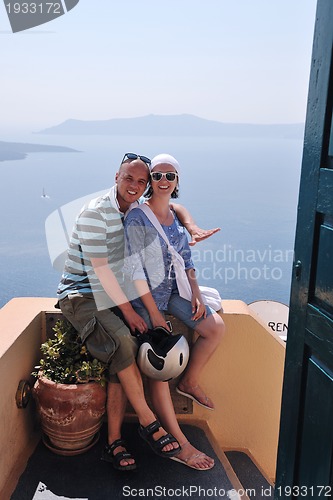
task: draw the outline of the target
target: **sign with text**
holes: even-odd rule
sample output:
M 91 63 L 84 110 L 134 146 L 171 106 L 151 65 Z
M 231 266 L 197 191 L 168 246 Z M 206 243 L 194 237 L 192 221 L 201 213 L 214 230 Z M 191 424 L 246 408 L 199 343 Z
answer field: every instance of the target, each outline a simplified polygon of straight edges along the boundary
M 268 328 L 278 335 L 283 340 L 287 339 L 288 326 L 289 308 L 288 306 L 282 303 L 276 301 L 264 300 L 256 301 L 249 304 L 248 305 L 251 310 L 255 312 L 266 325 Z

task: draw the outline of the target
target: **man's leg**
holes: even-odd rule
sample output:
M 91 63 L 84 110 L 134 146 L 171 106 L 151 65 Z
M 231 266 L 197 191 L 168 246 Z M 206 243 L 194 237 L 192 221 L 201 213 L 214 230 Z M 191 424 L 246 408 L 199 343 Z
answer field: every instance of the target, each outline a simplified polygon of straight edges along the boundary
M 107 389 L 107 406 L 106 406 L 108 426 L 108 444 L 110 445 L 118 439 L 121 439 L 121 430 L 124 418 L 127 401 L 127 398 L 120 383 L 109 382 Z M 134 457 L 120 460 L 120 465 L 124 466 L 135 463 Z M 122 445 L 113 450 L 113 455 L 126 450 Z
M 140 423 L 143 428 L 147 426 L 156 420 L 156 418 L 154 414 L 147 404 L 144 393 L 141 375 L 136 363 L 134 363 L 117 373 L 118 377 L 126 395 L 138 417 Z M 164 436 L 166 432 L 162 426 L 157 432 L 153 434 L 153 438 L 155 441 Z M 168 443 L 161 449 L 164 451 L 170 451 L 179 447 L 178 443 Z
M 120 383 L 109 382 L 107 389 L 107 403 L 106 408 L 108 420 L 108 443 L 111 444 L 117 439 L 121 439 L 121 429 L 125 413 L 126 406 L 127 402 L 127 398 Z
M 111 426 L 111 435 L 119 434 L 121 425 L 124 415 L 124 394 L 126 395 L 138 417 L 141 426 L 145 427 L 155 421 L 156 417 L 147 404 L 144 393 L 142 380 L 140 372 L 135 361 L 135 354 L 137 349 L 137 345 L 129 330 L 121 319 L 109 310 L 96 311 L 94 300 L 86 297 L 75 296 L 64 299 L 59 302 L 63 313 L 80 333 L 91 317 L 95 317 L 107 332 L 112 332 L 118 337 L 120 344 L 116 352 L 111 361 L 109 372 L 111 377 L 117 374 L 123 392 L 118 388 L 116 393 L 113 393 L 113 383 L 108 390 L 108 396 L 111 390 L 111 400 L 108 404 L 107 410 L 108 426 Z M 165 429 L 161 428 L 152 435 L 155 441 L 164 436 L 166 434 Z M 163 452 L 170 451 L 179 447 L 178 443 L 168 443 L 162 449 Z M 112 398 L 116 406 L 120 411 L 120 415 L 118 416 L 112 405 Z M 94 340 L 94 332 L 89 337 L 90 345 Z M 108 433 L 108 441 L 110 438 L 110 433 Z M 75 308 L 72 306 L 75 300 Z

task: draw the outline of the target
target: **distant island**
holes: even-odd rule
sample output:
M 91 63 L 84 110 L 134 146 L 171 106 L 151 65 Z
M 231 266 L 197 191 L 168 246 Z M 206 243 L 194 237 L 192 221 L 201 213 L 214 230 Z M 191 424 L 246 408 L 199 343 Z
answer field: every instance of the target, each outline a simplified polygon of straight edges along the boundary
M 189 114 L 175 115 L 151 115 L 133 118 L 123 118 L 104 120 L 89 121 L 69 119 L 60 124 L 40 131 L 39 134 L 65 135 L 108 135 L 115 136 L 120 135 L 125 136 L 129 135 L 140 136 L 167 136 L 224 137 L 266 137 L 289 138 L 294 139 L 303 138 L 304 128 L 304 123 L 288 124 L 254 124 L 226 123 L 204 119 Z
M 25 159 L 28 153 L 45 152 L 66 152 L 64 153 L 73 152 L 79 152 L 76 150 L 68 147 L 48 145 L 35 144 L 10 142 L 0 141 L 0 161 L 4 161 L 17 160 Z

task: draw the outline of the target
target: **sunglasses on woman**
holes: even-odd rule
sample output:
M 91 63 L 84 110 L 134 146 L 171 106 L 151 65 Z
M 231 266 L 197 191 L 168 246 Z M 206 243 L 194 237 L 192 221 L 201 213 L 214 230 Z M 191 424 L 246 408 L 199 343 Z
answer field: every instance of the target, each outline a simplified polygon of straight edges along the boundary
M 139 155 L 132 153 L 126 153 L 123 158 L 121 164 L 125 162 L 123 161 L 130 160 L 134 160 L 139 159 L 142 161 L 149 167 L 151 163 L 151 160 L 147 157 L 140 155 Z
M 169 181 L 171 182 L 175 180 L 178 176 L 179 175 L 175 172 L 168 172 L 164 173 L 160 172 L 151 172 L 151 179 L 156 182 L 161 180 L 164 177 Z

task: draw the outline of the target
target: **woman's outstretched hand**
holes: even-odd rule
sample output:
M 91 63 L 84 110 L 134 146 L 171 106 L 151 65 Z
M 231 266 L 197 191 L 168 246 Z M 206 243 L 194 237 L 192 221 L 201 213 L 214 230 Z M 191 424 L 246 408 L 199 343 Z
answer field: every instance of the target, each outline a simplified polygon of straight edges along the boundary
M 194 226 L 191 230 L 191 240 L 189 243 L 190 246 L 194 246 L 195 244 L 208 238 L 221 230 L 221 228 L 207 229 L 209 230 L 202 229 L 197 226 Z

